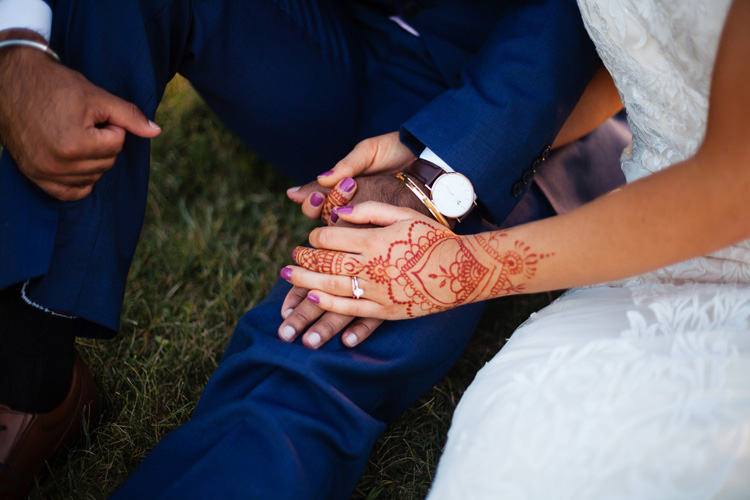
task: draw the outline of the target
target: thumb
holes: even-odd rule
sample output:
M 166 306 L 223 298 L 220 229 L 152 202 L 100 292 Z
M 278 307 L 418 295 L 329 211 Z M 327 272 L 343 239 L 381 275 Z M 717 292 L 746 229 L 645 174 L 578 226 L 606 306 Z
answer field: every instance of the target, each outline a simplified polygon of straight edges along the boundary
M 152 121 L 147 118 L 136 105 L 104 91 L 102 91 L 98 108 L 98 116 L 94 116 L 97 123 L 106 123 L 120 127 L 142 138 L 151 138 L 157 136 L 161 132 L 161 128 Z
M 375 160 L 377 153 L 377 148 L 373 140 L 366 140 L 357 144 L 354 149 L 335 165 L 333 169 L 318 176 L 317 180 L 322 185 L 328 187 L 332 187 L 347 177 L 356 177 L 365 173 L 372 173 L 369 170 Z
M 333 169 L 318 176 L 318 182 L 323 186 L 332 187 L 346 177 L 356 177 L 362 175 L 369 175 L 386 172 L 392 172 L 403 167 L 414 159 L 414 155 L 410 149 L 400 141 L 398 131 L 369 138 L 359 142 L 349 154 L 336 164 Z
M 440 224 L 418 212 L 409 208 L 396 206 L 384 203 L 372 201 L 367 201 L 354 206 L 348 206 L 336 208 L 335 213 L 344 221 L 360 225 L 369 224 L 382 227 L 391 225 L 406 220 L 422 220 L 428 222 L 433 225 L 443 228 Z

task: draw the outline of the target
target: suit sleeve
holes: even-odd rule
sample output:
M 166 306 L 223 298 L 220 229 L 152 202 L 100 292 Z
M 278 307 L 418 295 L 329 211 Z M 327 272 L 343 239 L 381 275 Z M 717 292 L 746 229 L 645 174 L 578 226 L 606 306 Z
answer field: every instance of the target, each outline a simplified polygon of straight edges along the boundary
M 553 140 L 601 63 L 585 30 L 576 2 L 572 0 L 541 0 L 525 2 L 513 2 L 499 22 L 481 51 L 470 59 L 462 70 L 459 86 L 443 93 L 403 124 L 401 132 L 402 141 L 416 152 L 427 146 L 452 167 L 470 178 L 481 201 L 498 222 L 504 220 L 529 186 L 518 183 L 523 173 Z

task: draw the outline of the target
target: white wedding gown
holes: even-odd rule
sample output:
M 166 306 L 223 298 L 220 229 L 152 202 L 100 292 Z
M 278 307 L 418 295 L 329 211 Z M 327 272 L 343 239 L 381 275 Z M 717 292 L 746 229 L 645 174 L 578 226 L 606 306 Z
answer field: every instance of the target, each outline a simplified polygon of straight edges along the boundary
M 458 405 L 429 500 L 528 499 L 585 499 L 750 498 L 750 245 L 745 242 L 715 253 L 622 282 L 572 290 L 522 325 L 496 357 L 481 370 Z M 633 146 L 623 153 L 622 165 L 629 182 L 692 156 L 701 142 L 705 131 L 711 74 L 720 35 L 731 2 L 724 0 L 578 0 L 586 27 L 617 86 L 628 112 L 633 135 Z

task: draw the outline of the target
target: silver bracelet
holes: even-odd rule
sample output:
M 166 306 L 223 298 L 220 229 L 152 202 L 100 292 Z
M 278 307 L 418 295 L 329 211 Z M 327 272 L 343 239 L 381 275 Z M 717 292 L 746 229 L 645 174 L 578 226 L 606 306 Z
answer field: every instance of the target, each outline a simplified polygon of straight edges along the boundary
M 59 56 L 48 46 L 41 43 L 35 42 L 30 40 L 20 39 L 13 39 L 0 42 L 0 49 L 7 47 L 16 46 L 22 46 L 31 47 L 41 51 L 45 53 L 56 61 L 61 62 Z

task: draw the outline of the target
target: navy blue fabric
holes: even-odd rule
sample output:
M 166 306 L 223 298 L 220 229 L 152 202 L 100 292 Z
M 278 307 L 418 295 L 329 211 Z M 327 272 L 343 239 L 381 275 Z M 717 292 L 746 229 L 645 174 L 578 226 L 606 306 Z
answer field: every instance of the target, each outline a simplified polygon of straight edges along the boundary
M 177 71 L 188 77 L 219 117 L 251 148 L 298 181 L 305 182 L 329 168 L 362 138 L 396 130 L 403 124 L 408 144 L 426 143 L 473 180 L 482 201 L 495 221 L 502 222 L 521 198 L 510 196 L 510 185 L 551 140 L 598 64 L 572 0 L 433 2 L 417 15 L 398 2 L 268 0 L 249 2 L 224 0 L 122 1 L 111 5 L 89 0 L 55 0 L 51 44 L 67 64 L 107 90 L 137 104 L 152 117 L 168 81 Z M 117 330 L 126 277 L 142 223 L 148 179 L 148 141 L 130 135 L 114 167 L 97 184 L 91 196 L 72 204 L 49 200 L 17 172 L 15 164 L 7 154 L 0 159 L 1 190 L 12 194 L 0 198 L 0 288 L 33 277 L 29 291 L 31 299 L 49 308 L 82 317 L 113 332 Z M 407 10 L 413 17 L 407 19 L 422 35 L 416 38 L 388 19 L 389 15 Z
M 456 86 L 445 92 L 403 124 L 403 138 L 415 151 L 427 146 L 455 169 L 465 174 L 472 180 L 479 198 L 498 222 L 503 221 L 511 212 L 518 201 L 511 193 L 522 169 L 531 164 L 547 145 L 551 145 L 559 130 L 583 91 L 581 83 L 589 81 L 600 65 L 588 36 L 581 26 L 580 14 L 576 2 L 551 0 L 524 2 L 496 2 L 500 9 L 493 31 L 479 52 L 467 60 L 460 70 L 460 78 Z M 457 19 L 461 17 L 461 7 L 445 8 L 452 11 Z M 428 26 L 423 31 L 425 37 L 436 35 Z M 414 26 L 421 30 L 421 19 L 415 19 Z M 451 116 L 450 120 L 438 120 L 437 116 Z
M 598 65 L 572 0 L 502 1 L 434 0 L 415 10 L 415 2 L 308 0 L 122 0 L 104 3 L 93 0 L 55 0 L 52 45 L 67 64 L 107 90 L 133 102 L 152 118 L 168 80 L 177 72 L 186 75 L 216 113 L 244 142 L 285 173 L 304 183 L 329 168 L 362 138 L 403 128 L 403 136 L 415 150 L 426 144 L 472 177 L 491 216 L 501 222 L 522 199 L 521 220 L 550 214 L 551 207 L 540 190 L 527 187 L 525 196 L 511 197 L 507 183 L 520 177 L 554 135 Z M 357 349 L 344 348 L 337 338 L 315 351 L 277 339 L 281 302 L 288 286 L 281 282 L 264 302 L 241 318 L 223 360 L 208 385 L 191 421 L 168 436 L 115 494 L 116 498 L 346 498 L 351 492 L 374 443 L 385 427 L 444 375 L 462 351 L 484 307 L 477 304 L 416 321 L 387 323 Z M 128 135 L 123 153 L 87 199 L 69 204 L 51 200 L 22 176 L 7 153 L 0 160 L 0 288 L 31 277 L 30 296 L 45 306 L 80 316 L 110 332 L 117 330 L 126 276 L 142 224 L 148 177 L 148 142 Z M 415 38 L 387 18 L 399 13 L 422 34 Z M 559 155 L 575 166 L 577 155 Z M 610 172 L 619 171 L 614 150 Z M 552 158 L 544 169 L 556 168 Z
M 435 316 L 403 322 L 385 322 L 371 338 L 353 350 L 345 347 L 336 338 L 314 352 L 298 342 L 291 345 L 279 340 L 269 325 L 278 323 L 280 303 L 290 286 L 281 280 L 265 301 L 243 316 L 218 368 L 208 384 L 190 422 L 169 434 L 114 493 L 112 499 L 202 499 L 206 498 L 267 499 L 329 499 L 348 498 L 354 488 L 374 444 L 389 422 L 396 418 L 446 373 L 462 352 L 484 308 L 484 304 L 473 304 Z

